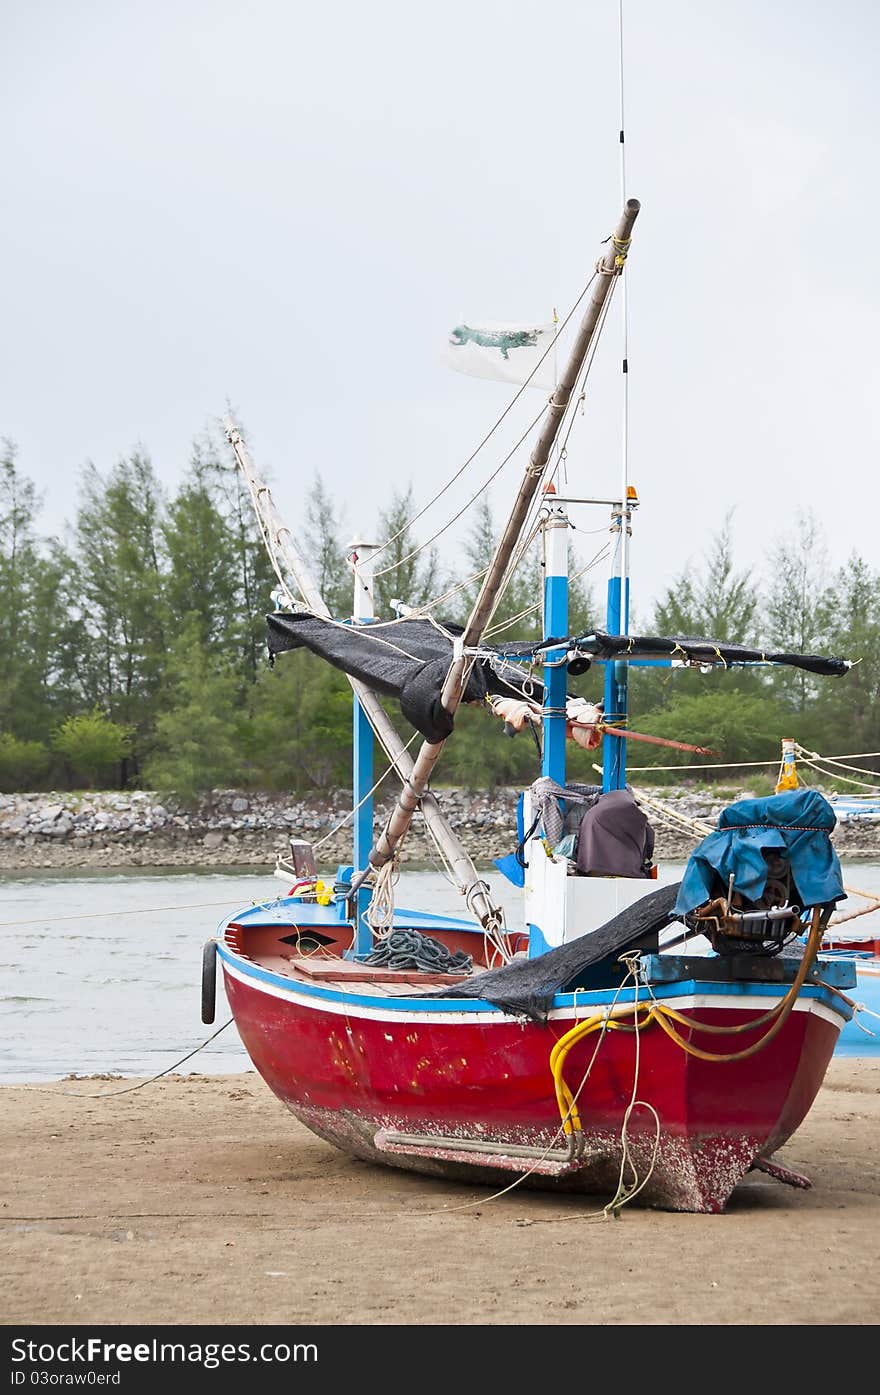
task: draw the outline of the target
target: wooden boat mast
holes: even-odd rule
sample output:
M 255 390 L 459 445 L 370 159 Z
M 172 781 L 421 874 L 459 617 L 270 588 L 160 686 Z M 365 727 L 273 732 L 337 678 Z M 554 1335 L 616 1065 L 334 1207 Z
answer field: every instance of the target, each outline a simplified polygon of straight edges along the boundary
M 248 488 L 269 555 L 277 571 L 277 557 L 281 558 L 295 581 L 308 607 L 323 618 L 333 618 L 290 531 L 278 514 L 268 486 L 260 479 L 240 432 L 230 416 L 224 418 L 225 432 Z M 421 810 L 426 823 L 442 848 L 462 893 L 475 907 L 481 921 L 498 919 L 498 912 L 488 899 L 484 883 L 478 878 L 472 860 L 444 816 L 435 797 L 427 792 L 421 799 Z M 413 760 L 380 701 L 378 695 L 354 677 L 347 675 L 358 703 L 406 789 L 415 773 Z
M 615 276 L 622 273 L 640 204 L 636 199 L 627 200 L 618 224 L 597 267 L 597 284 L 582 320 L 566 366 L 552 396 L 538 440 L 530 456 L 514 505 L 462 636 L 455 642 L 453 659 L 441 692 L 441 704 L 451 718 L 460 704 L 472 660 L 465 653 L 480 643 L 498 600 L 511 558 L 546 470 L 561 423 L 604 310 Z M 445 742 L 423 743 L 387 823 L 369 856 L 370 867 L 377 872 L 392 860 L 420 802 L 424 800 L 431 774 Z M 356 888 L 368 875 L 369 867 L 355 876 L 351 885 Z

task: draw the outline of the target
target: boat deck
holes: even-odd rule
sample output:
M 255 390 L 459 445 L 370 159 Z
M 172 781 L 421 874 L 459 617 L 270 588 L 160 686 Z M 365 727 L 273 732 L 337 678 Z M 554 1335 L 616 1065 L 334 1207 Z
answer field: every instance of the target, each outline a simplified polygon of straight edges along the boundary
M 334 956 L 263 954 L 251 961 L 268 970 L 293 979 L 302 978 L 312 983 L 319 982 L 329 987 L 342 990 L 364 991 L 392 996 L 413 996 L 413 989 L 445 986 L 469 978 L 472 974 L 463 972 L 449 973 L 393 969 L 340 959 Z

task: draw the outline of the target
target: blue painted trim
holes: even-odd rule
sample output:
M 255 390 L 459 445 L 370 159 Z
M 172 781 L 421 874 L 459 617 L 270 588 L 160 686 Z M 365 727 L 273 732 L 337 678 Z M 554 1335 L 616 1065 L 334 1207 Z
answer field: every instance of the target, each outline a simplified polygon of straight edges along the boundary
M 628 663 L 620 660 L 605 664 L 604 708 L 606 715 L 613 721 L 625 720 L 628 710 Z M 626 739 L 606 736 L 603 740 L 603 792 L 626 787 Z M 629 582 L 623 585 L 619 576 L 612 576 L 608 581 L 606 619 L 608 632 L 612 634 L 628 634 Z
M 345 898 L 339 898 L 325 907 L 313 902 L 302 902 L 294 897 L 285 897 L 270 906 L 252 906 L 237 914 L 224 918 L 223 924 L 280 926 L 288 926 L 294 923 L 303 927 L 319 928 L 323 926 L 336 928 L 347 922 Z M 394 926 L 408 928 L 444 929 L 483 935 L 483 930 L 475 921 L 421 911 L 398 908 L 394 914 Z
M 262 925 L 271 926 L 310 925 L 314 927 L 325 926 L 335 928 L 347 921 L 344 900 L 335 900 L 324 906 L 311 902 L 304 902 L 295 897 L 284 897 L 273 903 L 250 906 L 237 913 L 225 918 L 224 923 L 246 926 Z
M 545 717 L 543 721 L 543 742 L 542 775 L 564 786 L 566 770 L 566 725 L 564 716 Z M 546 576 L 544 587 L 544 638 L 567 635 L 568 631 L 568 577 L 564 576 Z M 567 666 L 549 667 L 544 666 L 545 704 L 550 707 L 565 710 L 567 695 Z M 550 660 L 560 659 L 565 649 L 552 649 L 545 657 Z
M 353 694 L 353 805 L 356 809 L 353 822 L 353 855 L 356 871 L 366 868 L 373 841 L 373 821 L 374 817 L 373 798 L 369 793 L 374 783 L 374 745 L 373 732 L 357 696 Z M 368 953 L 372 946 L 372 932 L 365 918 L 371 899 L 371 888 L 363 884 L 356 893 L 356 924 L 353 947 L 354 953 Z
M 217 950 L 219 957 L 246 977 L 323 1001 L 383 1009 L 390 1016 L 399 1011 L 418 1011 L 442 1014 L 455 1013 L 487 1013 L 500 1016 L 511 1016 L 485 1000 L 468 998 L 430 999 L 421 995 L 410 998 L 381 996 L 323 987 L 269 971 L 239 957 L 218 941 Z M 691 979 L 670 984 L 656 984 L 638 990 L 638 1001 L 646 1005 L 654 998 L 661 1002 L 690 996 L 734 996 L 766 998 L 782 998 L 790 984 L 722 984 Z M 555 994 L 552 1008 L 599 1008 L 611 1003 L 635 1002 L 634 989 L 605 989 Z M 818 985 L 804 985 L 799 996 L 817 999 L 846 1021 L 853 1012 L 839 997 Z

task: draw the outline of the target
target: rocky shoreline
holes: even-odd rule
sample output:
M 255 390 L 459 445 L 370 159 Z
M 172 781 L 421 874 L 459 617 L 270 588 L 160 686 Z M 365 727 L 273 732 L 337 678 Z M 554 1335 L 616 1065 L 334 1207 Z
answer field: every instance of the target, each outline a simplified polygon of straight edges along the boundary
M 220 790 L 204 797 L 195 809 L 176 808 L 149 791 L 0 794 L 0 872 L 83 868 L 266 866 L 288 851 L 290 837 L 304 838 L 314 844 L 319 865 L 330 869 L 351 859 L 350 792 L 341 789 L 319 797 L 292 799 L 289 795 Z M 441 807 L 477 864 L 485 865 L 513 850 L 518 788 L 503 787 L 488 791 L 445 789 L 437 792 Z M 656 831 L 655 857 L 684 860 L 703 835 L 699 828 L 692 829 L 650 806 L 646 810 Z M 667 788 L 649 793 L 682 820 L 714 825 L 724 802 L 685 789 Z M 880 860 L 880 824 L 844 823 L 832 834 L 838 854 L 851 859 Z M 435 855 L 418 814 L 405 842 L 401 862 L 415 866 L 429 864 Z M 377 821 L 389 813 L 389 800 L 376 803 Z

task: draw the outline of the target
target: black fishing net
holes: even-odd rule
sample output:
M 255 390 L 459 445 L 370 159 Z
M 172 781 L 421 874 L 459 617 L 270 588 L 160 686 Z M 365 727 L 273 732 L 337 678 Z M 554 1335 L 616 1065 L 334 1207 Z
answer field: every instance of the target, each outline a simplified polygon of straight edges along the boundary
M 583 978 L 585 971 L 605 960 L 615 961 L 626 950 L 638 947 L 656 949 L 660 930 L 669 924 L 680 883 L 676 883 L 653 890 L 594 931 L 532 959 L 515 959 L 504 967 L 485 971 L 457 984 L 426 995 L 432 997 L 462 997 L 483 999 L 510 1014 L 526 1016 L 536 1021 L 545 1021 L 555 994 L 569 990 Z
M 267 616 L 269 655 L 303 646 L 379 693 L 397 698 L 404 716 L 431 743 L 443 741 L 453 730 L 453 721 L 440 703 L 440 693 L 453 656 L 453 643 L 446 633 L 428 620 L 410 619 L 397 622 L 351 625 L 325 620 L 307 613 L 278 613 Z M 522 697 L 525 688 L 538 703 L 543 702 L 544 686 L 538 681 L 528 679 L 527 671 L 499 659 L 495 668 L 489 660 L 475 661 L 462 698 L 465 703 L 480 702 L 489 694 Z M 449 634 L 458 628 L 449 626 Z
M 454 725 L 439 698 L 453 655 L 453 639 L 462 627 L 418 618 L 355 625 L 324 619 L 307 612 L 279 612 L 267 616 L 269 656 L 303 646 L 375 691 L 398 699 L 403 715 L 429 741 L 436 744 L 450 735 Z M 717 642 L 709 638 L 626 636 L 599 633 L 493 646 L 485 644 L 472 665 L 462 700 L 467 703 L 481 702 L 487 695 L 528 696 L 541 705 L 544 699 L 543 685 L 531 676 L 532 667 L 540 665 L 545 649 L 567 647 L 571 652 L 571 674 L 576 674 L 594 660 L 667 656 L 701 664 L 771 663 L 794 666 L 817 674 L 840 675 L 849 667 L 844 659 L 776 652 Z

